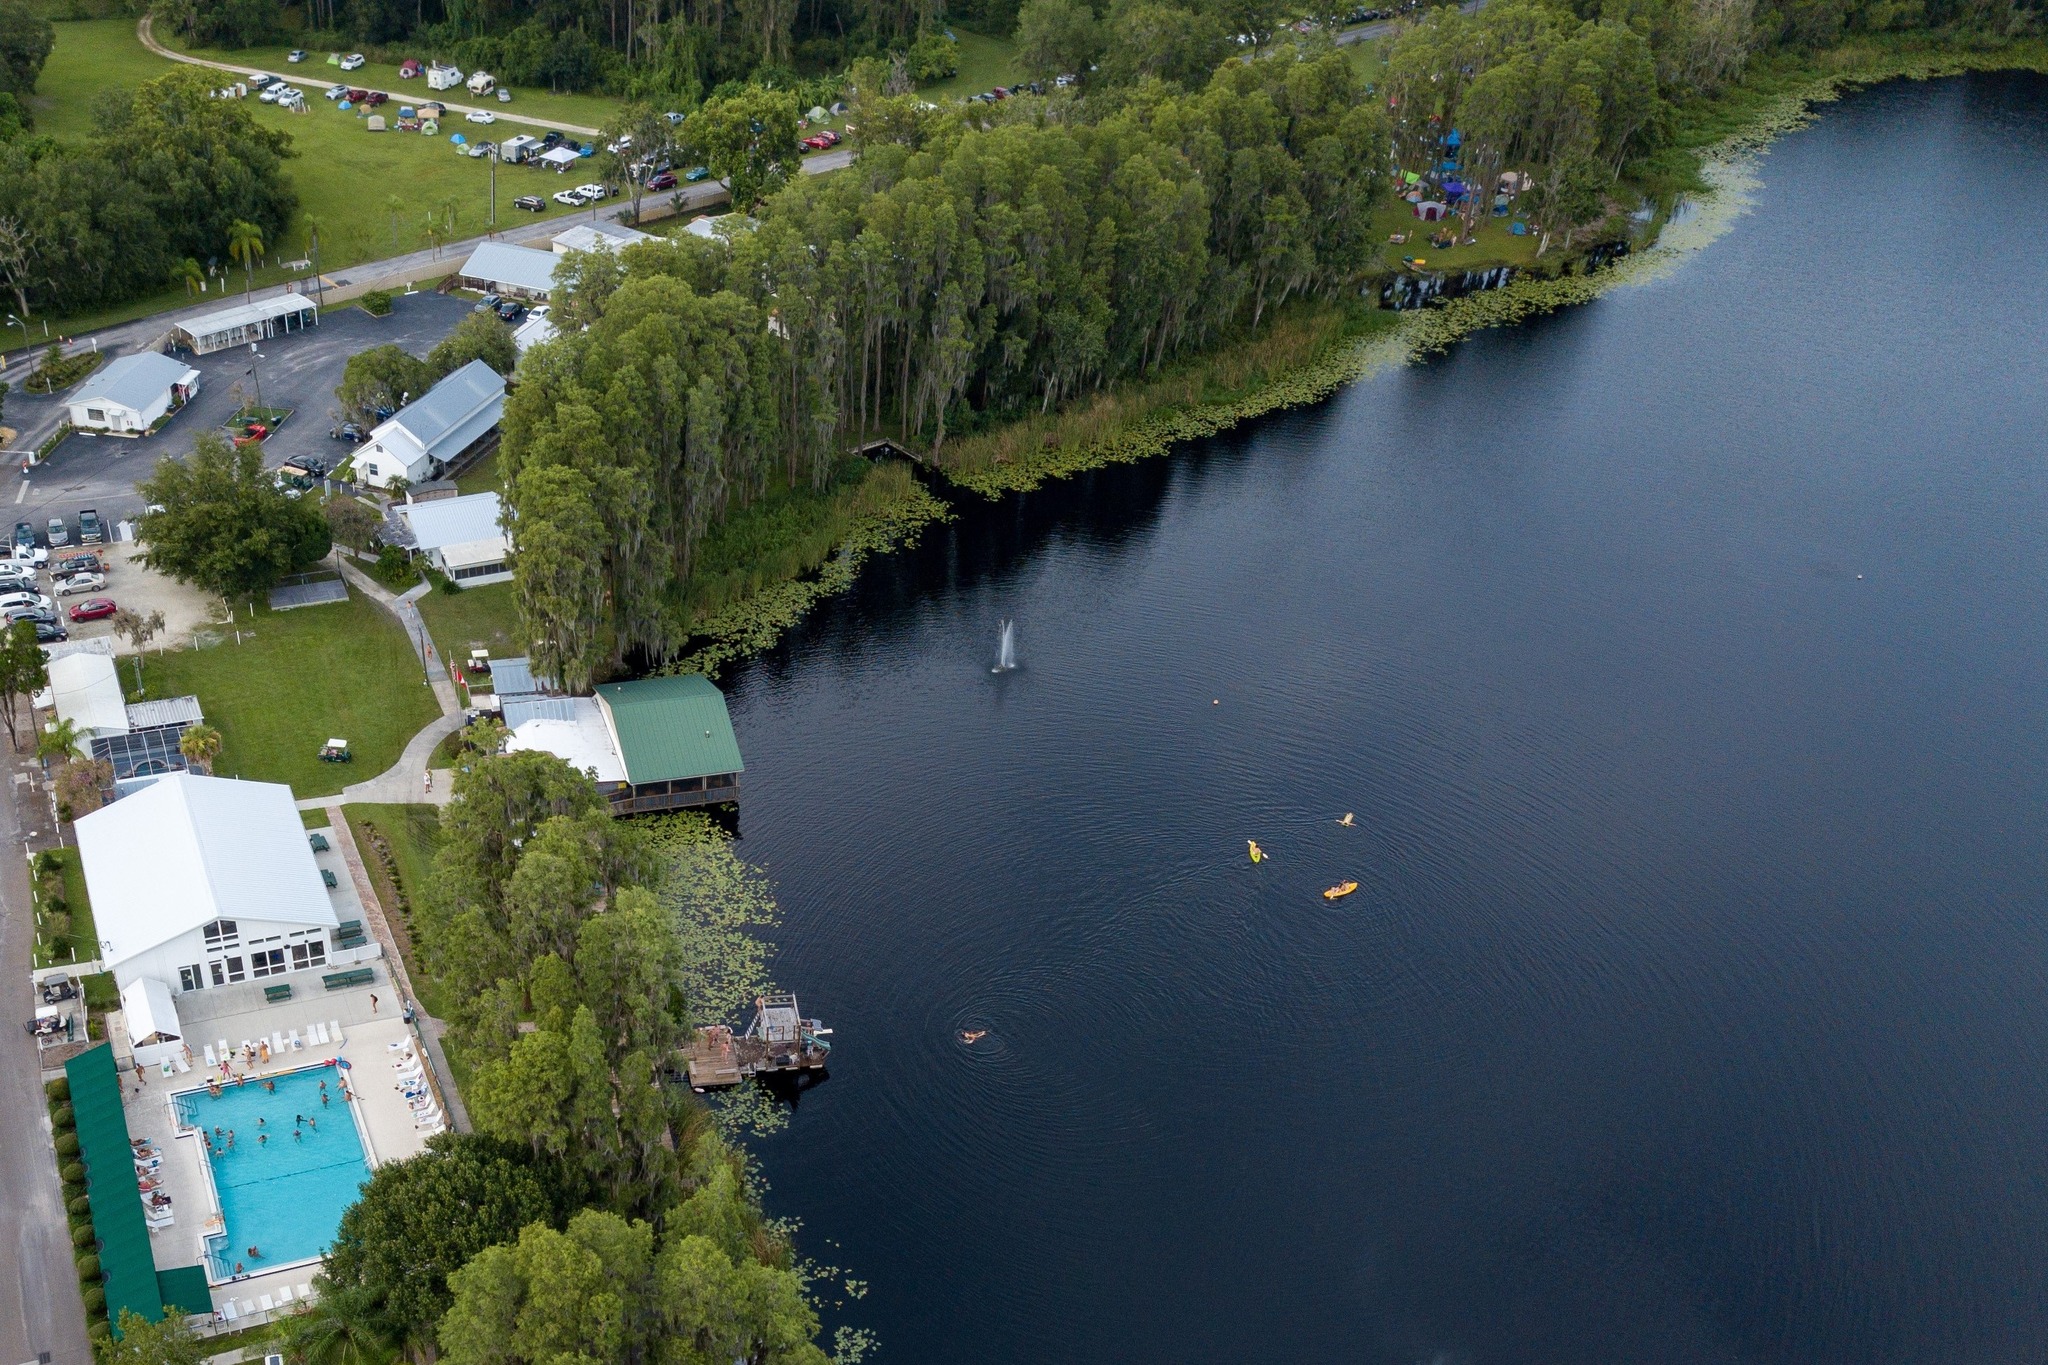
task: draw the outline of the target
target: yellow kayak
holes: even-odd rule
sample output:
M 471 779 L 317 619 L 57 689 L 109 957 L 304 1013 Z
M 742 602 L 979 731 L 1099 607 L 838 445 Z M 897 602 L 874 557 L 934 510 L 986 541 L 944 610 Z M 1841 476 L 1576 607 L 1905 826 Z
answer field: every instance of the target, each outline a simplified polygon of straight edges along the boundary
M 1263 861 L 1265 854 L 1256 841 L 1248 840 L 1249 857 L 1252 863 L 1256 864 Z
M 1355 881 L 1344 881 L 1335 886 L 1326 889 L 1323 894 L 1326 900 L 1334 901 L 1353 893 L 1358 889 L 1359 884 Z

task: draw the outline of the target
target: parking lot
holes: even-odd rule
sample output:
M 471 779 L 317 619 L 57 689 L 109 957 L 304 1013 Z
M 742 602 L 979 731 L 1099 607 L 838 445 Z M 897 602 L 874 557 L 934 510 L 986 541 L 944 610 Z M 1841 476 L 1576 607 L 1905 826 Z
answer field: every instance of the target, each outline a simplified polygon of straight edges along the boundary
M 140 515 L 142 500 L 133 489 L 164 455 L 187 455 L 200 432 L 219 429 L 240 405 L 255 402 L 259 385 L 263 406 L 294 408 L 293 416 L 263 444 L 266 467 L 314 454 L 335 461 L 350 448 L 328 438 L 340 408 L 333 394 L 351 355 L 388 342 L 421 356 L 449 334 L 472 307 L 468 299 L 423 292 L 394 297 L 392 314 L 378 319 L 351 305 L 324 312 L 317 326 L 260 343 L 255 359 L 244 346 L 189 360 L 202 374 L 201 393 L 157 435 L 138 439 L 73 435 L 17 485 L 12 521 L 30 521 L 40 534 L 50 516 L 63 515 L 75 530 L 78 509 L 96 507 L 108 525 Z M 7 402 L 8 425 L 34 430 L 65 398 L 62 391 L 53 397 L 10 393 Z M 216 306 L 231 306 L 232 296 Z

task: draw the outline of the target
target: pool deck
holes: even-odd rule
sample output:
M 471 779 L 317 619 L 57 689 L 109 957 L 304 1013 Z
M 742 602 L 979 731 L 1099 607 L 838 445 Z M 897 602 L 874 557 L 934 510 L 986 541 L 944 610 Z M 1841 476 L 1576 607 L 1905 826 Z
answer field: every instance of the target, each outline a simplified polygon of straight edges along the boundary
M 303 1044 L 309 1023 L 340 1020 L 345 1044 L 307 1045 L 246 1069 L 247 1084 L 258 1084 L 263 1077 L 320 1065 L 336 1057 L 348 1058 L 357 1098 L 352 1107 L 371 1167 L 416 1154 L 426 1146 L 391 1072 L 391 1047 L 416 1035 L 399 1017 L 396 992 L 380 963 L 374 986 L 315 994 L 301 990 L 299 999 L 272 1005 L 263 1002 L 261 981 L 180 994 L 179 1011 L 196 1060 L 191 1070 L 165 1079 L 156 1068 L 146 1068 L 139 1084 L 131 1066 L 124 1073 L 124 1106 L 131 1135 L 153 1139 L 164 1158 L 158 1176 L 173 1202 L 175 1223 L 153 1232 L 153 1248 L 159 1269 L 204 1262 L 204 1236 L 219 1229 L 218 1208 L 204 1152 L 195 1134 L 178 1137 L 170 1099 L 176 1093 L 204 1088 L 207 1078 L 202 1044 L 228 1038 L 231 1047 L 297 1028 Z M 302 1262 L 213 1287 L 216 1311 L 234 1301 L 237 1327 L 265 1318 L 264 1298 L 280 1309 L 279 1290 L 290 1285 L 293 1300 L 319 1269 L 317 1262 Z M 298 973 L 284 980 L 311 977 L 317 986 L 317 973 Z M 379 997 L 379 1008 L 373 1015 L 368 997 Z

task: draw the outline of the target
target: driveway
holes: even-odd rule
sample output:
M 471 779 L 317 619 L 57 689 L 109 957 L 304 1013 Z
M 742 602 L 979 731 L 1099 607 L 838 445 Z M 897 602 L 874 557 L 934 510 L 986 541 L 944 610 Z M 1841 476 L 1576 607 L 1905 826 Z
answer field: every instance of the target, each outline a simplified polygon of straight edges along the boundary
M 139 438 L 72 436 L 24 479 L 13 470 L 12 521 L 29 520 L 40 532 L 50 516 L 63 515 L 75 525 L 78 509 L 95 506 L 108 525 L 139 515 L 144 502 L 134 489 L 164 455 L 185 456 L 201 431 L 219 430 L 240 404 L 233 391 L 238 384 L 252 403 L 259 383 L 265 406 L 295 408 L 294 414 L 264 445 L 265 465 L 273 468 L 296 456 L 319 455 L 333 462 L 351 448 L 328 438 L 338 406 L 334 393 L 350 356 L 388 341 L 420 357 L 449 334 L 472 307 L 467 300 L 430 292 L 394 296 L 392 314 L 378 319 L 351 305 L 322 312 L 319 325 L 262 342 L 254 360 L 245 346 L 189 360 L 202 373 L 201 393 L 156 436 Z M 61 418 L 62 391 L 54 398 L 7 396 L 8 423 L 29 430 Z

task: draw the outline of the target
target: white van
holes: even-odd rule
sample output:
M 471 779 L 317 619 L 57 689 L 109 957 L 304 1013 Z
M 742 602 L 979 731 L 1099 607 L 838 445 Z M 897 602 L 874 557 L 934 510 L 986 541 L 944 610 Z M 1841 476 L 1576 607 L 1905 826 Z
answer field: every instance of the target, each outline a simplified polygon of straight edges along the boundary
M 429 88 L 437 91 L 451 89 L 461 84 L 465 74 L 455 65 L 436 62 L 429 65 L 427 76 Z

